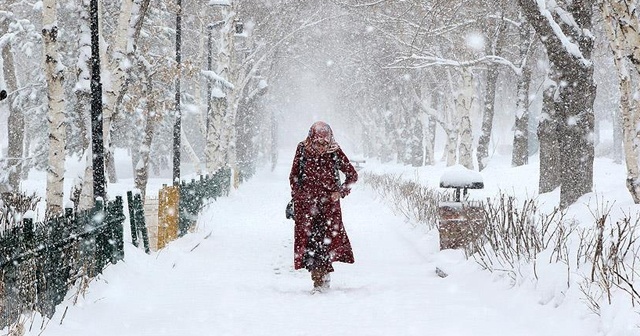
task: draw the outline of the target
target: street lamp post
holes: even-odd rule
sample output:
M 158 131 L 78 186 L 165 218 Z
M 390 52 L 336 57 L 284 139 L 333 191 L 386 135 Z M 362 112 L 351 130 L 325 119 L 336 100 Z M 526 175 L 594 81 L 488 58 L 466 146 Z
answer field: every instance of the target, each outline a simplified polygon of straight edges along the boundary
M 181 145 L 180 141 L 181 131 L 181 106 L 180 87 L 181 65 L 181 16 L 182 12 L 181 5 L 181 0 L 177 0 L 176 31 L 176 55 L 177 73 L 175 85 L 175 106 L 176 110 L 175 117 L 175 122 L 173 130 L 173 185 L 179 185 L 180 181 L 180 155 Z
M 94 201 L 99 198 L 106 199 L 106 194 L 104 168 L 103 122 L 102 109 L 102 88 L 100 78 L 99 30 L 98 0 L 90 0 L 90 10 L 91 20 L 90 24 L 91 32 L 91 80 L 90 84 L 91 92 L 91 117 L 92 139 L 93 192 Z

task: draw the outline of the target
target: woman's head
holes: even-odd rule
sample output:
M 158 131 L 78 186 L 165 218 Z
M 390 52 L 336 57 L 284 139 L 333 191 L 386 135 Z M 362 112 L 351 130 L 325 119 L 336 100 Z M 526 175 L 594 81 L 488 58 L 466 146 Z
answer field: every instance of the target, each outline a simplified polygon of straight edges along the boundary
M 323 153 L 337 149 L 337 145 L 334 139 L 332 130 L 330 126 L 326 123 L 321 121 L 316 121 L 311 127 L 309 131 L 307 140 L 309 145 L 313 148 L 316 152 Z

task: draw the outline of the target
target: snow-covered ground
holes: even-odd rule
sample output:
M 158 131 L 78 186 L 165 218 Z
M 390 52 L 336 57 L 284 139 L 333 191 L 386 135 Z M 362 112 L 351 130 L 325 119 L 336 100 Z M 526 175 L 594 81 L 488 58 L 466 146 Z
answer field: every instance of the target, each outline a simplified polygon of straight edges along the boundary
M 388 204 L 360 182 L 343 202 L 345 226 L 353 245 L 356 261 L 353 265 L 335 264 L 336 272 L 332 274 L 332 289 L 326 293 L 311 295 L 312 282 L 307 271 L 292 269 L 293 222 L 284 218 L 284 207 L 289 199 L 288 174 L 293 150 L 280 155 L 281 161 L 274 172 L 263 169 L 232 193 L 210 204 L 201 214 L 195 231 L 173 242 L 163 250 L 148 255 L 131 245 L 129 231 L 125 230 L 125 260 L 109 267 L 91 284 L 75 305 L 71 304 L 76 292 L 71 292 L 41 335 L 279 335 L 540 335 L 587 336 L 594 335 L 625 336 L 640 335 L 639 316 L 631 311 L 613 311 L 599 317 L 589 311 L 577 294 L 559 298 L 552 285 L 539 284 L 512 286 L 506 279 L 483 270 L 472 261 L 467 261 L 460 251 L 439 251 L 437 233 L 392 212 Z M 537 163 L 511 169 L 507 158 L 496 158 L 482 174 L 486 188 L 470 192 L 475 197 L 494 196 L 498 189 L 521 196 L 535 196 L 537 188 Z M 596 196 L 616 201 L 616 207 L 638 212 L 624 188 L 624 167 L 598 158 L 595 175 L 596 193 L 584 198 L 585 208 Z M 414 168 L 368 161 L 365 170 L 381 173 L 401 173 L 406 177 L 436 187 L 445 166 Z M 120 183 L 109 186 L 110 195 L 123 194 L 133 183 L 125 177 Z M 558 192 L 540 196 L 540 203 L 557 204 Z M 36 317 L 28 334 L 39 335 L 42 321 Z M 435 274 L 436 267 L 446 270 L 450 276 L 442 279 Z M 31 182 L 34 188 L 41 182 L 37 176 Z M 164 182 L 157 179 L 152 186 L 159 186 Z M 573 215 L 585 212 L 578 208 Z

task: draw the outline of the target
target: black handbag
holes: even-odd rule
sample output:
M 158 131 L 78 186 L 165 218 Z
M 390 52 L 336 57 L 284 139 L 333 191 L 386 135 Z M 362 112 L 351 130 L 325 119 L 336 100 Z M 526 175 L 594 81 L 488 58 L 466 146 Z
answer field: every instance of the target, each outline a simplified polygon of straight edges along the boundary
M 287 219 L 293 219 L 294 217 L 294 204 L 293 199 L 287 204 L 286 208 L 285 213 Z

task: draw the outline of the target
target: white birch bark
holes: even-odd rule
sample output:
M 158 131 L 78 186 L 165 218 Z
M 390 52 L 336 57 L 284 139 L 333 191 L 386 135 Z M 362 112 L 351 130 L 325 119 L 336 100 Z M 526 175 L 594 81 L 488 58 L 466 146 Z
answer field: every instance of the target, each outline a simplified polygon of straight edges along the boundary
M 77 207 L 77 210 L 85 210 L 93 208 L 94 204 L 93 189 L 94 182 L 93 177 L 93 171 L 92 148 L 90 145 L 85 152 L 83 159 L 85 163 L 84 177 L 82 181 L 82 187 Z
M 225 23 L 219 31 L 216 46 L 216 59 L 215 74 L 218 76 L 209 95 L 209 99 L 213 99 L 212 110 L 213 115 L 209 117 L 209 123 L 205 153 L 206 157 L 206 168 L 209 173 L 214 173 L 219 169 L 226 166 L 230 167 L 235 172 L 235 155 L 231 153 L 235 151 L 234 139 L 235 129 L 235 113 L 238 105 L 233 103 L 235 87 L 231 84 L 234 78 L 232 71 L 234 48 L 234 25 L 235 12 L 232 6 L 221 6 L 221 13 Z
M 79 16 L 81 20 L 79 27 L 79 58 L 78 63 L 81 64 L 78 68 L 79 72 L 77 81 L 76 94 L 78 101 L 82 101 L 90 103 L 90 88 L 91 49 L 90 40 L 91 42 L 89 15 L 88 9 L 90 6 L 89 0 L 82 0 L 83 5 Z M 86 210 L 94 207 L 93 188 L 93 174 L 92 147 L 90 142 L 85 149 L 82 160 L 85 162 L 85 167 L 81 183 L 82 183 L 79 197 L 77 201 L 76 210 Z M 86 130 L 90 133 L 91 127 L 91 121 L 88 115 L 84 120 Z M 90 134 L 85 136 L 91 138 Z
M 633 32 L 632 30 L 625 34 L 618 20 L 632 20 L 632 14 L 627 11 L 625 6 L 622 6 L 621 1 L 614 1 L 608 2 L 603 2 L 600 7 L 604 17 L 605 27 L 609 40 L 611 49 L 614 55 L 614 64 L 617 70 L 619 82 L 620 96 L 619 108 L 622 121 L 622 126 L 624 155 L 626 159 L 627 174 L 626 185 L 633 199 L 636 204 L 640 203 L 640 168 L 638 160 L 640 156 L 640 150 L 638 140 L 638 130 L 637 125 L 640 125 L 640 113 L 633 108 L 631 103 L 633 93 L 631 87 L 631 81 L 626 62 L 626 56 L 635 49 L 630 49 L 629 42 L 638 43 L 638 34 Z M 636 16 L 635 21 L 625 21 L 628 22 L 638 22 Z
M 226 109 L 226 101 L 221 97 L 214 97 L 212 106 L 212 115 L 208 119 L 209 126 L 206 141 L 205 156 L 206 164 L 205 164 L 207 172 L 213 174 L 219 169 L 225 166 L 226 162 L 226 158 L 224 154 L 224 147 L 222 146 L 223 118 L 223 113 Z M 214 89 L 214 93 L 220 92 Z
M 112 52 L 109 63 L 107 73 L 110 79 L 110 83 L 104 83 L 103 120 L 103 141 L 105 157 L 105 164 L 108 172 L 109 182 L 116 182 L 116 177 L 113 170 L 113 156 L 111 140 L 111 126 L 119 104 L 124 94 L 124 90 L 127 66 L 126 64 L 127 48 L 131 33 L 130 25 L 134 0 L 123 0 L 120 9 L 114 39 L 112 46 Z
M 460 136 L 459 153 L 459 163 L 465 167 L 472 170 L 474 169 L 473 158 L 473 141 L 471 121 L 471 110 L 473 106 L 473 99 L 474 95 L 473 88 L 473 75 L 468 69 L 462 69 L 462 84 L 463 86 L 456 99 L 456 106 L 457 114 L 460 119 L 460 127 L 459 132 Z
M 189 141 L 184 131 L 184 127 L 181 130 L 181 142 L 182 148 L 186 153 L 189 157 L 190 160 L 194 165 L 198 174 L 201 174 L 201 162 L 192 146 Z
M 44 62 L 48 88 L 48 113 L 49 135 L 49 146 L 47 180 L 46 195 L 46 217 L 62 214 L 63 209 L 65 148 L 65 134 L 66 130 L 64 113 L 63 68 L 57 48 L 57 38 L 58 32 L 57 23 L 56 0 L 43 0 L 43 22 Z
M 444 107 L 444 119 L 443 128 L 445 131 L 447 139 L 445 147 L 446 165 L 448 166 L 452 166 L 458 163 L 458 151 L 459 129 L 459 124 L 460 116 L 458 116 L 458 111 L 456 107 L 455 95 L 445 98 Z M 457 92 L 453 87 L 454 82 L 450 70 L 446 69 L 448 82 L 451 87 L 451 92 Z

